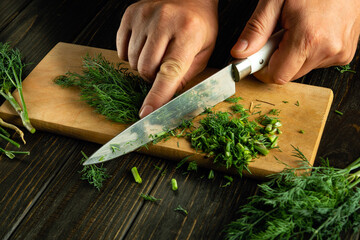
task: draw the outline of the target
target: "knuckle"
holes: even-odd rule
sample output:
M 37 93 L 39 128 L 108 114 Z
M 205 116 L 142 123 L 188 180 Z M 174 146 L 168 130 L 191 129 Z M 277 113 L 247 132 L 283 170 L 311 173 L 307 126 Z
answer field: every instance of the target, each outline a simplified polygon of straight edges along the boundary
M 138 65 L 138 71 L 141 76 L 142 77 L 146 79 L 146 80 L 150 80 L 154 79 L 155 75 L 155 70 L 150 66 L 152 65 L 142 63 Z
M 249 30 L 256 33 L 260 35 L 263 35 L 266 31 L 266 23 L 264 18 L 259 15 L 257 15 L 255 16 L 250 18 L 246 25 Z
M 183 69 L 182 65 L 180 61 L 175 59 L 169 59 L 165 61 L 164 61 L 160 67 L 160 69 L 159 74 L 163 75 L 163 76 L 172 78 L 180 76 L 182 73 L 182 69 Z

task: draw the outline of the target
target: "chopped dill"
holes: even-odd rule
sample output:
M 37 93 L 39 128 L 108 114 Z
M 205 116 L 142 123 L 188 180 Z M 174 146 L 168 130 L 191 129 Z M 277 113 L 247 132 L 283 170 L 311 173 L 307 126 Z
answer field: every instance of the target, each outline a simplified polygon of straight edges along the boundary
M 158 202 L 162 200 L 160 199 L 159 199 L 153 196 L 142 193 L 140 193 L 140 197 L 147 201 L 156 202 Z
M 103 185 L 103 182 L 107 179 L 111 177 L 111 176 L 106 173 L 106 168 L 104 168 L 101 164 L 100 168 L 98 165 L 93 164 L 91 165 L 85 165 L 81 171 L 78 172 L 82 174 L 81 179 L 82 180 L 86 180 L 92 185 L 99 190 L 100 190 Z M 88 157 L 85 153 L 81 151 L 83 157 L 81 161 L 81 164 L 85 162 L 88 158 Z
M 226 102 L 234 103 L 238 103 L 239 100 L 243 100 L 243 98 L 241 97 L 231 97 L 224 100 Z
M 178 205 L 178 207 L 173 210 L 181 213 L 185 215 L 185 216 L 188 215 L 188 211 L 185 209 L 180 205 Z
M 188 163 L 188 165 L 187 170 L 190 171 L 197 171 L 198 167 L 196 162 L 194 161 L 192 161 Z
M 348 64 L 346 65 L 340 66 L 336 66 L 335 69 L 341 73 L 350 72 L 352 73 L 356 73 L 356 71 L 352 70 L 351 69 L 350 65 Z
M 334 112 L 339 115 L 342 116 L 343 116 L 343 112 L 336 110 Z

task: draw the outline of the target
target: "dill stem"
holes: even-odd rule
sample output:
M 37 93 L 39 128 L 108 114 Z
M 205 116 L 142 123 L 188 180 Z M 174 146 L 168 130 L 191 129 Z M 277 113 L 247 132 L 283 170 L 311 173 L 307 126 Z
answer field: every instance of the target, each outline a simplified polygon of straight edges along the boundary
M 133 167 L 131 170 L 133 176 L 135 180 L 135 182 L 141 184 L 142 182 L 142 180 L 140 176 L 136 167 Z
M 2 138 L 12 144 L 18 148 L 20 148 L 20 144 L 6 136 L 0 133 L 0 138 Z

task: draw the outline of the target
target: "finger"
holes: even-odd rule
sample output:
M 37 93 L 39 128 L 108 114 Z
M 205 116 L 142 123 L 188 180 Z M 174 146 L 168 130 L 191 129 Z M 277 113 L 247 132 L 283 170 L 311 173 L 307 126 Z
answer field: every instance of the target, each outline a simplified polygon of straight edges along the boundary
M 269 61 L 268 66 L 260 71 L 253 75 L 262 81 L 267 83 L 271 83 L 284 84 L 294 79 L 297 75 L 304 65 L 307 58 L 307 53 L 306 51 L 303 36 L 296 34 L 296 29 L 292 32 L 286 31 L 281 42 L 280 41 L 279 47 L 274 53 L 271 57 Z M 303 69 L 304 72 L 308 71 L 309 66 Z
M 130 38 L 129 42 L 128 51 L 128 60 L 131 68 L 135 70 L 137 70 L 139 56 L 141 52 L 146 41 L 147 36 L 139 32 L 135 32 L 133 31 Z
M 156 76 L 157 71 L 159 70 L 161 61 L 165 53 L 168 44 L 170 40 L 167 35 L 160 35 L 155 33 L 150 35 L 149 36 L 144 45 L 139 57 L 137 67 L 139 74 L 146 80 L 154 80 Z
M 279 19 L 281 12 L 283 1 L 276 1 L 260 0 L 253 14 L 247 23 L 236 44 L 232 47 L 231 53 L 234 58 L 243 58 L 247 57 L 261 49 L 265 44 L 273 32 Z
M 153 111 L 160 107 L 171 99 L 174 95 L 184 76 L 189 69 L 192 62 L 195 56 L 194 51 L 192 44 L 180 44 L 181 41 L 175 41 L 171 41 L 164 56 L 163 61 L 157 74 L 153 85 L 145 99 L 139 114 L 141 119 Z
M 128 45 L 130 38 L 131 34 L 131 30 L 128 27 L 124 26 L 126 24 L 122 23 L 121 23 L 119 28 L 117 32 L 116 40 L 116 44 L 118 56 L 121 60 L 123 60 L 127 61 L 128 59 Z

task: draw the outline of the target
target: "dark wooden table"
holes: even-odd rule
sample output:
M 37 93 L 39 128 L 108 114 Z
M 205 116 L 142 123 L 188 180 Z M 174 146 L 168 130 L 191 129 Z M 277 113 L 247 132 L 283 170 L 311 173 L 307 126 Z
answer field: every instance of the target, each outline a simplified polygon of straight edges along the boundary
M 236 177 L 232 185 L 225 188 L 221 187 L 226 181 L 223 173 L 216 172 L 213 180 L 207 180 L 208 169 L 199 169 L 196 173 L 186 174 L 181 171 L 175 171 L 176 163 L 135 153 L 129 154 L 116 161 L 111 161 L 105 165 L 112 176 L 99 191 L 80 179 L 80 167 L 81 151 L 90 153 L 96 150 L 100 145 L 39 131 L 32 135 L 26 133 L 27 144 L 21 149 L 31 151 L 30 156 L 16 158 L 11 160 L 2 155 L 0 159 L 0 239 L 218 239 L 222 238 L 224 226 L 239 217 L 237 213 L 238 208 L 247 201 L 247 197 L 256 194 L 258 180 Z M 115 38 L 122 14 L 133 1 L 129 0 L 15 0 L 0 0 L 0 40 L 20 49 L 28 63 L 33 63 L 26 68 L 25 75 L 29 73 L 44 56 L 60 41 L 116 50 Z M 341 73 L 333 68 L 315 70 L 297 81 L 303 83 L 331 88 L 334 93 L 334 100 L 318 152 L 318 157 L 328 157 L 332 166 L 343 167 L 360 155 L 360 76 L 359 51 L 350 65 L 357 73 Z M 208 66 L 219 68 L 230 60 L 229 50 L 236 40 L 256 5 L 256 1 L 222 0 L 219 7 L 220 23 L 220 31 L 215 51 Z M 143 184 L 135 184 L 129 170 L 134 165 L 141 166 L 140 171 L 143 180 Z M 144 201 L 139 197 L 139 193 L 146 193 L 162 199 L 159 204 Z M 180 189 L 176 194 L 170 190 L 170 178 L 177 178 Z M 190 213 L 185 216 L 173 210 L 180 204 Z M 342 117 L 334 113 L 335 109 L 345 112 Z M 160 171 L 155 168 L 154 163 L 167 171 Z M 7 143 L 1 142 L 3 147 Z

